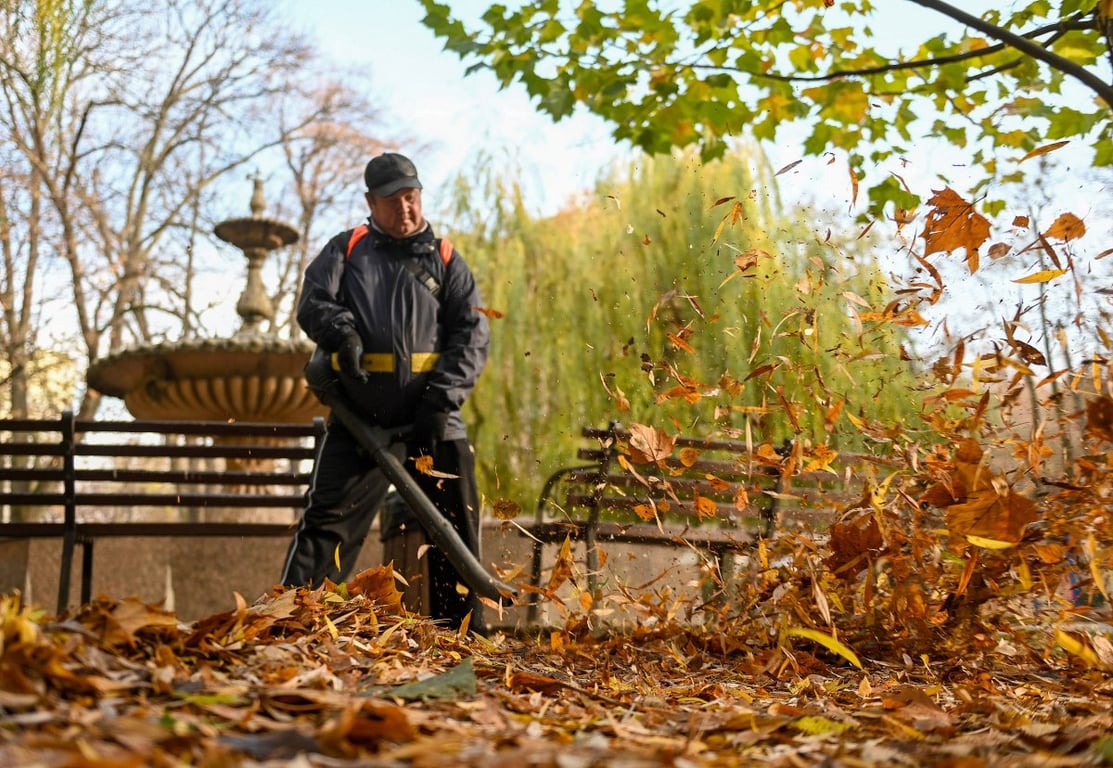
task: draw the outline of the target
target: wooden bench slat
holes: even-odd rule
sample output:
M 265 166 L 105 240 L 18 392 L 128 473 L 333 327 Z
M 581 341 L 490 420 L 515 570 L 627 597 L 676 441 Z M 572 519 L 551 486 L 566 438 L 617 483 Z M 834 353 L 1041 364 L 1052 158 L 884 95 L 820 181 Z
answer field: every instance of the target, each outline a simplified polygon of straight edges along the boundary
M 620 543 L 650 544 L 667 542 L 679 545 L 691 545 L 719 551 L 740 551 L 752 547 L 753 537 L 743 530 L 727 528 L 693 528 L 670 530 L 647 524 L 624 524 L 605 522 L 594 525 L 596 540 Z M 586 537 L 589 523 L 583 521 L 568 521 L 564 522 L 535 523 L 523 526 L 529 535 L 550 544 L 561 543 L 566 538 L 576 541 L 583 541 Z
M 133 445 L 119 444 L 109 445 L 80 443 L 74 448 L 75 456 L 127 457 L 148 458 L 191 458 L 278 459 L 308 460 L 314 458 L 314 451 L 310 448 L 284 446 L 246 445 Z
M 146 493 L 78 492 L 73 498 L 75 506 L 101 509 L 108 508 L 135 507 L 268 508 L 295 507 L 304 506 L 305 500 L 304 494 L 211 493 Z M 0 493 L 0 503 L 15 506 L 53 507 L 66 505 L 68 498 L 64 493 L 33 493 Z M 0 532 L 6 524 L 0 523 Z
M 245 485 L 267 486 L 272 485 L 293 485 L 308 484 L 311 477 L 309 473 L 284 471 L 268 473 L 235 471 L 231 472 L 179 470 L 105 469 L 76 469 L 75 482 L 118 483 L 158 483 L 171 485 L 188 484 L 205 484 L 234 486 Z M 2 478 L 14 482 L 64 482 L 65 476 L 63 468 L 5 468 Z M 4 493 L 0 490 L 0 503 L 4 503 Z
M 75 529 L 77 538 L 84 539 L 111 537 L 260 537 L 289 536 L 294 528 L 292 523 L 195 522 L 183 521 L 166 521 L 162 522 L 128 522 L 78 523 Z M 58 538 L 65 532 L 64 522 L 32 522 L 28 523 L 6 523 L 0 530 L 0 538 Z

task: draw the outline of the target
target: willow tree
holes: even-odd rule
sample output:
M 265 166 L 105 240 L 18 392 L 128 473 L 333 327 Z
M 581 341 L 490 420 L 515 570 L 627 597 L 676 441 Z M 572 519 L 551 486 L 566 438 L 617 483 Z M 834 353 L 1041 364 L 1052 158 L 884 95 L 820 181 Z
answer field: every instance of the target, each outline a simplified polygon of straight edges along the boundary
M 816 240 L 811 222 L 791 219 L 780 210 L 772 190 L 772 175 L 757 155 L 734 153 L 720 161 L 702 163 L 692 154 L 640 159 L 601 178 L 592 193 L 551 218 L 539 220 L 526 213 L 513 187 L 462 188 L 455 237 L 476 268 L 493 321 L 492 360 L 470 404 L 486 493 L 534 500 L 542 481 L 553 469 L 573 461 L 582 426 L 642 420 L 673 432 L 749 436 L 752 441 L 780 442 L 786 439 L 861 446 L 871 423 L 907 420 L 912 429 L 917 406 L 915 381 L 900 352 L 902 318 L 887 307 L 885 284 L 869 251 L 847 252 Z

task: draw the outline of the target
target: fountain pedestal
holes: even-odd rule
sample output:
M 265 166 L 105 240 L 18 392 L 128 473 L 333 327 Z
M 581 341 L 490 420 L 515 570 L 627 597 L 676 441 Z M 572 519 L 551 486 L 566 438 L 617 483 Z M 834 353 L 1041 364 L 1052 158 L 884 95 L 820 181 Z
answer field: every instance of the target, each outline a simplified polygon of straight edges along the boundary
M 221 239 L 239 248 L 247 259 L 247 283 L 235 307 L 243 322 L 239 331 L 230 338 L 199 339 L 135 346 L 94 362 L 86 377 L 90 387 L 108 396 L 121 398 L 130 413 L 137 419 L 241 421 L 303 423 L 327 412 L 306 387 L 301 371 L 315 347 L 308 339 L 283 339 L 260 331 L 263 322 L 274 318 L 274 308 L 263 286 L 262 267 L 270 251 L 295 243 L 299 233 L 290 225 L 265 217 L 261 180 L 256 178 L 250 205 L 252 216 L 222 221 L 213 231 Z

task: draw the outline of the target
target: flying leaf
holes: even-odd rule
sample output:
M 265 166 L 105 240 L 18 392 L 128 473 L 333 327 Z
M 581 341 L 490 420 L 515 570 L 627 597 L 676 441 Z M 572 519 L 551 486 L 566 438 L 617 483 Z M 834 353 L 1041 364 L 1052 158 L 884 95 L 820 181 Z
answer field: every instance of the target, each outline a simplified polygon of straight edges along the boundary
M 636 464 L 654 463 L 666 458 L 672 454 L 675 444 L 675 438 L 671 437 L 662 431 L 646 425 L 635 423 L 630 428 L 631 435 L 629 440 L 630 458 Z
M 1067 273 L 1065 269 L 1051 269 L 1049 270 L 1042 270 L 1023 277 L 1011 281 L 1018 284 L 1025 284 L 1046 283 Z
M 774 175 L 778 176 L 794 168 L 800 164 L 803 160 L 797 160 L 784 166 L 777 171 Z
M 520 504 L 510 499 L 496 499 L 492 505 L 492 510 L 496 518 L 503 520 L 509 520 L 514 519 L 520 515 L 522 510 Z
M 1068 140 L 1064 140 L 1042 146 L 1032 150 L 1025 155 L 1018 163 L 1022 163 L 1031 158 L 1044 155 L 1059 149 L 1071 142 Z
M 573 561 L 571 553 L 571 541 L 569 537 L 565 537 L 551 572 L 548 584 L 548 590 L 551 592 L 556 590 L 571 578 L 573 570 Z
M 704 519 L 715 518 L 717 515 L 717 505 L 714 500 L 695 492 L 693 500 L 695 509 L 698 519 Z
M 1056 643 L 1071 654 L 1079 658 L 1089 666 L 1098 666 L 1100 662 L 1097 656 L 1090 647 L 1070 634 L 1063 630 L 1057 629 L 1055 633 Z
M 946 517 L 949 530 L 958 535 L 976 538 L 972 543 L 989 548 L 1002 548 L 990 542 L 1016 544 L 1021 540 L 1028 525 L 1038 519 L 1038 508 L 1034 502 L 1008 489 L 1001 493 L 991 486 L 978 489 L 966 495 L 961 502 L 947 507 Z
M 862 669 L 862 665 L 856 654 L 849 648 L 833 637 L 820 631 L 801 627 L 789 627 L 782 632 L 789 637 L 799 637 L 811 640 L 823 646 L 829 650 L 841 656 L 858 668 Z
M 1113 443 L 1113 398 L 1103 395 L 1087 401 L 1086 406 L 1086 433 L 1096 438 Z
M 929 203 L 932 207 L 927 216 L 922 236 L 925 241 L 925 256 L 938 252 L 951 252 L 961 249 L 966 251 L 967 266 L 972 274 L 978 270 L 978 250 L 991 233 L 988 219 L 975 211 L 973 205 L 965 200 L 952 189 L 948 187 L 935 192 Z
M 1086 228 L 1084 222 L 1078 217 L 1071 213 L 1065 213 L 1060 215 L 1048 230 L 1042 234 L 1046 238 L 1060 240 L 1067 242 L 1073 240 L 1083 237 L 1086 233 Z
M 402 594 L 396 587 L 397 578 L 392 565 L 372 566 L 360 572 L 350 579 L 348 583 L 348 590 L 351 595 L 362 595 L 372 601 L 377 608 L 383 609 L 386 614 L 399 615 L 402 611 Z

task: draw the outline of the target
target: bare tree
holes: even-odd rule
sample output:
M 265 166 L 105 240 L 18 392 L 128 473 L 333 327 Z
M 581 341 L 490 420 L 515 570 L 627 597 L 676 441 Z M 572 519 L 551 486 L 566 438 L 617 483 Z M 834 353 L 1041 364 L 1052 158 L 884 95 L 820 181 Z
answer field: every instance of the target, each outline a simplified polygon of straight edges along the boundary
M 26 376 L 39 278 L 46 259 L 66 264 L 69 275 L 69 308 L 87 362 L 129 346 L 196 330 L 194 297 L 187 289 L 199 268 L 190 246 L 196 242 L 199 212 L 209 206 L 221 180 L 282 143 L 285 134 L 301 130 L 318 116 L 306 111 L 299 123 L 276 120 L 277 108 L 313 52 L 262 4 L 244 0 L 168 0 L 153 7 L 138 0 L 0 0 L 4 13 L 0 46 L 1 152 L 9 158 L 0 188 L 5 208 L 22 214 L 4 218 L 0 248 L 13 266 L 3 276 L 4 354 L 8 356 L 13 412 L 26 414 L 27 402 L 16 379 Z M 96 413 L 97 393 L 87 392 L 81 403 L 82 416 Z
M 301 333 L 292 319 L 301 286 L 301 276 L 310 260 L 330 236 L 355 224 L 366 215 L 361 178 L 364 166 L 370 157 L 396 145 L 368 129 L 383 122 L 378 112 L 367 100 L 341 81 L 316 80 L 305 84 L 306 88 L 289 101 L 281 117 L 283 125 L 283 176 L 288 176 L 289 186 L 282 190 L 279 209 L 287 211 L 299 233 L 296 245 L 279 255 L 278 278 L 274 298 L 277 330 L 296 339 Z

